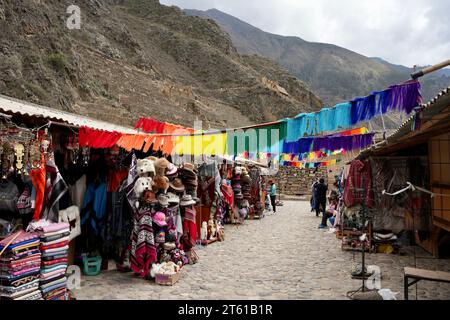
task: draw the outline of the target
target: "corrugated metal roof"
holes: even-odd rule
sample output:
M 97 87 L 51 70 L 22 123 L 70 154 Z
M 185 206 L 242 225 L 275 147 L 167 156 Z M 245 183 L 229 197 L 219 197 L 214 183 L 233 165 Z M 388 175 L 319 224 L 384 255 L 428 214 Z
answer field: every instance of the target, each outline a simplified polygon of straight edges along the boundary
M 42 118 L 50 120 L 55 120 L 67 123 L 78 127 L 87 126 L 91 128 L 109 131 L 115 131 L 123 133 L 139 133 L 132 128 L 122 126 L 94 119 L 76 114 L 50 108 L 2 95 L 0 95 L 0 111 L 11 114 L 18 114 Z

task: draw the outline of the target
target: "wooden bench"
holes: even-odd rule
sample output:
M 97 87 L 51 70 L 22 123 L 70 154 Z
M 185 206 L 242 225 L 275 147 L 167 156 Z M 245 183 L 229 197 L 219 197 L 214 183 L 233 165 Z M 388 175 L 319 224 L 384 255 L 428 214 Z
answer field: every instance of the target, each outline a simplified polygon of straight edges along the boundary
M 404 270 L 404 299 L 408 301 L 408 295 L 409 287 L 415 284 L 421 280 L 424 280 L 437 282 L 450 283 L 450 272 L 436 271 L 420 269 L 405 267 Z M 414 281 L 409 282 L 410 277 Z

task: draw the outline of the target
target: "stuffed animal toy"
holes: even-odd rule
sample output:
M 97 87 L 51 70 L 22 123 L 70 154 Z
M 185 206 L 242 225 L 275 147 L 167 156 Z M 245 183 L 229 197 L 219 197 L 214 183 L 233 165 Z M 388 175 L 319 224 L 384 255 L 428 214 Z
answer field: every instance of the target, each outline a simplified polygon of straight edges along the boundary
M 204 221 L 202 222 L 201 233 L 201 239 L 202 241 L 207 240 L 208 234 L 208 226 L 206 221 Z
M 166 170 L 169 164 L 169 161 L 164 158 L 158 158 L 154 163 L 155 168 L 157 177 L 158 176 L 164 176 L 166 172 Z
M 215 236 L 214 227 L 214 222 L 213 220 L 209 220 L 207 227 L 207 235 L 208 239 L 210 239 L 214 237 Z
M 137 198 L 137 199 L 141 199 L 145 191 L 152 191 L 153 186 L 153 182 L 152 178 L 148 177 L 139 177 L 134 186 L 134 191 Z M 136 201 L 136 208 L 139 208 L 139 201 Z
M 150 272 L 150 276 L 153 278 L 157 277 L 156 276 L 157 273 L 158 275 L 161 268 L 161 264 L 154 263 L 151 268 Z
M 153 187 L 155 191 L 157 190 L 162 191 L 165 193 L 166 193 L 169 187 L 169 180 L 167 177 L 163 176 L 158 176 L 158 175 L 154 178 L 153 183 Z
M 138 159 L 137 162 L 137 172 L 140 177 L 154 177 L 156 173 L 154 162 L 148 159 Z

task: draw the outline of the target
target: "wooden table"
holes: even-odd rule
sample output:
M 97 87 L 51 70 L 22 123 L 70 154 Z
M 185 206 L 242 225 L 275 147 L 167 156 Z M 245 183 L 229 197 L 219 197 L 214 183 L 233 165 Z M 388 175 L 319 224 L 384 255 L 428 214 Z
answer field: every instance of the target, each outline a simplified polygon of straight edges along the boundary
M 421 280 L 424 280 L 437 282 L 450 283 L 450 272 L 436 271 L 406 267 L 404 269 L 404 300 L 408 300 L 409 287 L 415 284 Z M 414 281 L 409 282 L 410 277 Z

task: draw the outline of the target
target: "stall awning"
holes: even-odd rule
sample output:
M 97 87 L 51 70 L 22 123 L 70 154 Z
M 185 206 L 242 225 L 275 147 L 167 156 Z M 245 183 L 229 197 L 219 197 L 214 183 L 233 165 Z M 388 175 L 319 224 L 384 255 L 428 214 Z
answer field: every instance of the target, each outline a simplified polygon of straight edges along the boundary
M 95 129 L 110 131 L 114 131 L 131 134 L 137 133 L 139 132 L 131 128 L 118 125 L 67 112 L 50 108 L 2 95 L 0 95 L 0 111 L 9 114 L 19 114 L 24 116 L 28 116 L 63 122 L 78 127 L 86 126 Z

